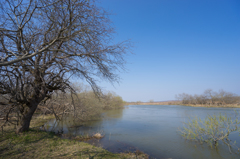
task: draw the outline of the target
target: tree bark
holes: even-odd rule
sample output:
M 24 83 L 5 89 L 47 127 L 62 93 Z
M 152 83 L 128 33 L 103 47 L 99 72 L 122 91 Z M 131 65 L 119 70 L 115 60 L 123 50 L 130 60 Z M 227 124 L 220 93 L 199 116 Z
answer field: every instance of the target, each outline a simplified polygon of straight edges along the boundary
M 35 111 L 39 103 L 35 101 L 33 102 L 31 102 L 28 106 L 27 104 L 24 108 L 24 112 L 22 113 L 20 118 L 19 121 L 16 131 L 16 133 L 20 133 L 26 131 L 28 131 L 29 130 L 30 122 Z

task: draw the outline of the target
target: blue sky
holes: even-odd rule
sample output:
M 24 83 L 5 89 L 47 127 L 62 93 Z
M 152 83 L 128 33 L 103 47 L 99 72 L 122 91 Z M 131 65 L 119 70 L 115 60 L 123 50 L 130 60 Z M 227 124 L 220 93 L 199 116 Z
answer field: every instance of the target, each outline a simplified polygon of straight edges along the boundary
M 110 17 L 116 29 L 115 42 L 131 39 L 134 44 L 132 49 L 133 55 L 128 55 L 126 59 L 128 63 L 125 67 L 129 70 L 124 73 L 118 73 L 122 79 L 120 83 L 113 86 L 105 82 L 101 82 L 100 86 L 107 90 L 113 91 L 122 96 L 125 101 L 148 101 L 152 99 L 156 101 L 174 100 L 176 94 L 182 93 L 197 94 L 201 94 L 205 90 L 210 88 L 216 91 L 220 89 L 235 93 L 240 94 L 240 1 L 238 0 L 100 0 L 100 6 L 113 14 Z

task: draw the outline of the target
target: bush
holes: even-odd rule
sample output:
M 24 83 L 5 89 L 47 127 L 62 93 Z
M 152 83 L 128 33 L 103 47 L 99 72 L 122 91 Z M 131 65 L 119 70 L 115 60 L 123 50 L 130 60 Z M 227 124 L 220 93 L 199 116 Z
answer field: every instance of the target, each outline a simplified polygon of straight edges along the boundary
M 236 148 L 239 153 L 240 148 L 238 148 L 235 140 L 234 142 L 229 139 L 229 135 L 234 132 L 236 132 L 240 130 L 239 126 L 240 122 L 238 119 L 240 114 L 236 112 L 236 113 L 233 120 L 232 118 L 225 115 L 223 115 L 219 114 L 218 116 L 214 115 L 212 116 L 208 116 L 203 120 L 197 117 L 190 122 L 183 124 L 185 125 L 183 129 L 180 129 L 180 133 L 184 138 L 202 143 L 206 143 L 212 148 L 217 148 L 217 145 L 218 147 L 220 141 L 227 146 L 228 146 L 230 153 L 233 149 L 235 150 Z
M 39 107 L 44 114 L 54 114 L 57 120 L 61 120 L 65 115 L 69 116 L 70 115 L 75 117 L 75 119 L 78 119 L 82 121 L 90 120 L 94 118 L 99 118 L 104 109 L 116 109 L 123 108 L 123 107 L 125 103 L 119 95 L 118 97 L 115 93 L 107 92 L 109 93 L 104 93 L 100 96 L 96 96 L 96 94 L 88 89 L 84 88 L 84 86 L 74 86 L 76 87 L 78 91 L 74 94 L 66 93 L 59 93 L 57 92 L 52 96 L 53 97 L 44 103 L 41 103 L 41 106 Z

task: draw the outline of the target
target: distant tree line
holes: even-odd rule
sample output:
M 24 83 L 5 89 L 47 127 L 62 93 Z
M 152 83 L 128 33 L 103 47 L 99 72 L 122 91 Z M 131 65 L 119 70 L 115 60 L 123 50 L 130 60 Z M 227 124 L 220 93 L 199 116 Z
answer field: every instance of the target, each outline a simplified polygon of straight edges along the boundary
M 214 91 L 210 89 L 206 89 L 203 94 L 197 95 L 198 94 L 192 95 L 184 93 L 176 95 L 176 98 L 182 102 L 182 104 L 201 105 L 217 105 L 215 106 L 224 105 L 236 104 L 239 105 L 240 103 L 240 96 L 239 96 L 236 94 L 229 92 L 223 91 L 225 90 L 220 90 L 217 92 Z

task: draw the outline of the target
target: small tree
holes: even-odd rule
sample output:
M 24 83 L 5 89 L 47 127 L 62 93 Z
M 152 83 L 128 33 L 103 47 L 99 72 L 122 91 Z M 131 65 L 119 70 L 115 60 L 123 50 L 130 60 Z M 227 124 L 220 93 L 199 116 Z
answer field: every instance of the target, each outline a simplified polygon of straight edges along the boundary
M 155 101 L 152 99 L 148 101 L 150 102 L 148 103 L 153 103 Z
M 230 150 L 237 148 L 238 152 L 240 149 L 236 145 L 236 141 L 234 141 L 234 142 L 229 139 L 229 135 L 234 132 L 236 132 L 240 130 L 240 126 L 239 113 L 236 112 L 235 119 L 231 119 L 233 118 L 226 116 L 228 115 L 221 115 L 221 114 L 217 116 L 215 115 L 206 117 L 206 119 L 202 120 L 198 118 L 197 117 L 190 122 L 186 123 L 184 123 L 185 127 L 184 128 L 179 130 L 181 134 L 184 138 L 202 143 L 207 143 L 211 148 L 215 147 L 216 148 L 219 144 L 220 141 L 224 144 L 228 146 L 230 152 L 232 151 Z

